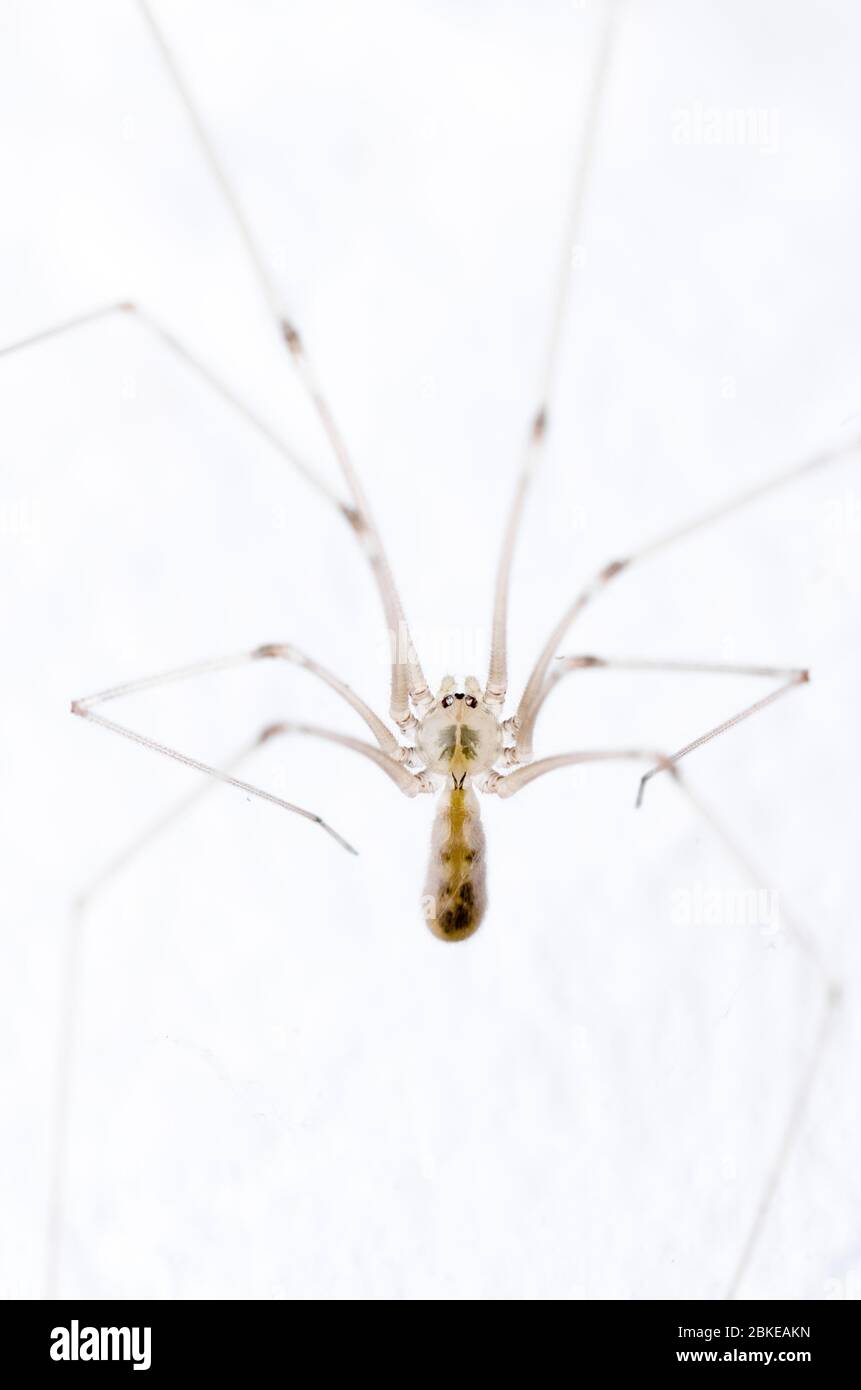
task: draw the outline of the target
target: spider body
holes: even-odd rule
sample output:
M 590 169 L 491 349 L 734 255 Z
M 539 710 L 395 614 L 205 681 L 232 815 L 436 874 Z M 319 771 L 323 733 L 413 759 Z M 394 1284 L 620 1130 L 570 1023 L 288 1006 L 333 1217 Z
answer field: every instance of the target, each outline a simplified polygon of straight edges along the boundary
M 481 923 L 486 907 L 485 839 L 472 780 L 489 774 L 503 749 L 503 730 L 498 718 L 484 700 L 478 679 L 469 676 L 462 691 L 455 688 L 454 677 L 446 676 L 437 697 L 416 730 L 416 748 L 431 777 L 445 779 L 434 824 L 430 861 L 423 902 L 424 916 L 434 934 L 446 941 L 458 941 L 473 934 Z

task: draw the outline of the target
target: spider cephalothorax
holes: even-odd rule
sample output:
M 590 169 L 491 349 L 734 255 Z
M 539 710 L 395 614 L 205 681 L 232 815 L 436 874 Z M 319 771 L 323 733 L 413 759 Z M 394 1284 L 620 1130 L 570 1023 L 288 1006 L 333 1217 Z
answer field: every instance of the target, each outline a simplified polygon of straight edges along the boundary
M 429 774 L 472 778 L 487 773 L 499 757 L 502 747 L 502 729 L 498 718 L 483 699 L 480 685 L 475 677 L 468 677 L 462 690 L 456 689 L 454 678 L 448 675 L 443 682 L 436 699 L 415 730 L 416 747 Z

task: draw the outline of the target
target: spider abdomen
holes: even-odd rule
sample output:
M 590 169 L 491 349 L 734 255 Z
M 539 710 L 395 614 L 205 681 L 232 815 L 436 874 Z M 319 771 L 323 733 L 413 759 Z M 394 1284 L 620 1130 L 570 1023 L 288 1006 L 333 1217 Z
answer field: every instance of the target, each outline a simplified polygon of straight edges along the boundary
M 433 933 L 446 941 L 459 941 L 472 934 L 482 922 L 486 907 L 485 841 L 477 797 L 462 777 L 458 785 L 451 785 L 441 794 L 433 829 L 430 860 L 424 898 L 426 919 Z

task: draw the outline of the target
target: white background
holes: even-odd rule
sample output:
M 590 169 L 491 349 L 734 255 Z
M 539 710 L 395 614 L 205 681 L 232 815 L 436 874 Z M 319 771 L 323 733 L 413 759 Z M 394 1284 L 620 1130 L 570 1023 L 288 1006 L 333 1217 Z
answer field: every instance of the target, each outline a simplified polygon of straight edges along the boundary
M 741 877 L 671 786 L 655 782 L 637 815 L 633 767 L 556 774 L 507 802 L 484 800 L 491 906 L 479 935 L 457 948 L 434 940 L 418 912 L 433 804 L 407 801 L 369 763 L 298 739 L 260 751 L 247 775 L 325 816 L 362 851 L 352 860 L 314 826 L 218 786 L 94 899 L 85 924 L 57 1287 L 67 1295 L 187 1297 L 708 1297 L 726 1292 L 814 1036 L 821 994 L 811 970 L 781 934 L 728 920 Z M 494 558 L 535 393 L 568 189 L 602 14 L 598 3 L 159 3 L 158 10 L 362 469 L 433 684 L 449 669 L 484 676 Z M 346 526 L 287 464 L 133 320 L 117 317 L 2 362 L 2 674 L 0 725 L 2 896 L 0 1287 L 11 1297 L 43 1294 L 69 902 L 115 851 L 195 785 L 195 775 L 69 717 L 69 698 L 166 667 L 283 639 L 303 646 L 384 711 L 387 679 L 377 596 Z M 860 8 L 851 0 L 633 0 L 622 13 L 548 446 L 516 560 L 511 681 L 519 689 L 551 623 L 597 566 L 817 449 L 857 433 L 861 406 Z M 689 779 L 761 864 L 760 885 L 807 920 L 848 997 L 742 1293 L 812 1298 L 860 1292 L 858 751 L 861 480 L 857 455 L 632 570 L 583 617 L 566 651 L 811 666 L 813 683 L 689 760 Z M 132 3 L 2 5 L 2 342 L 87 309 L 129 297 L 167 324 L 338 485 L 338 479 L 146 28 Z M 674 749 L 766 691 L 735 678 L 584 673 L 558 689 L 539 725 L 538 752 L 643 742 Z M 301 672 L 267 665 L 140 697 L 111 712 L 203 759 L 224 760 L 270 718 L 304 716 L 362 735 L 350 711 Z M 680 122 L 699 109 L 764 111 L 766 141 L 680 143 Z M 679 909 L 695 893 L 717 905 L 715 922 Z

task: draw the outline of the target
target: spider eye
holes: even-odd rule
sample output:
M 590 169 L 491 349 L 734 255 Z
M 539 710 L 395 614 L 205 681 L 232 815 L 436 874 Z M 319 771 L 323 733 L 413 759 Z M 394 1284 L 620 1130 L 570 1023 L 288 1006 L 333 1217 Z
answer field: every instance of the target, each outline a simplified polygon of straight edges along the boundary
M 441 702 L 442 708 L 447 708 L 453 704 L 454 697 L 449 694 L 444 697 Z
M 476 698 L 471 696 L 467 696 L 465 701 L 466 705 L 470 708 L 476 708 L 478 702 Z

